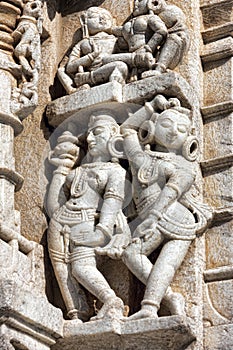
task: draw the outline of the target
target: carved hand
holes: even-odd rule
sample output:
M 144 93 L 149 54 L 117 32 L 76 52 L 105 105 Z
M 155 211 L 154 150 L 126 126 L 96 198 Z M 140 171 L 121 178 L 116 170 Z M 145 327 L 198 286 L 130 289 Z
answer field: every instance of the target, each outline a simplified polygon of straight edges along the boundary
M 133 60 L 136 67 L 149 68 L 153 68 L 151 67 L 155 64 L 155 60 L 153 56 L 150 52 L 138 52 L 137 54 L 136 52 Z
M 122 253 L 129 243 L 129 236 L 127 236 L 123 234 L 117 234 L 113 236 L 111 240 L 105 247 L 101 248 L 96 248 L 95 251 L 97 254 L 102 255 L 106 255 L 114 259 L 118 259 L 121 258 Z
M 149 239 L 155 233 L 157 225 L 158 219 L 153 216 L 149 215 L 137 228 L 134 232 L 133 239 L 133 241 L 135 241 L 139 238 L 143 237 L 145 241 Z
M 98 229 L 98 228 L 94 231 L 90 231 L 90 230 L 85 231 L 81 231 L 78 233 L 76 233 L 76 241 L 77 241 L 76 245 L 92 247 L 104 246 L 106 243 L 106 237 L 103 233 L 103 232 Z

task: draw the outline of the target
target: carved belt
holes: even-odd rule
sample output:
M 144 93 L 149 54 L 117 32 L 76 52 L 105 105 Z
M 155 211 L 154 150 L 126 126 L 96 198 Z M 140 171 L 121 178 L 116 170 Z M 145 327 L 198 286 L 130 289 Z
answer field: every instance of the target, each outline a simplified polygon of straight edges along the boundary
M 176 221 L 172 220 L 172 218 L 165 214 L 163 214 L 162 218 L 158 223 L 157 227 L 159 231 L 163 233 L 166 237 L 167 238 L 171 239 L 188 240 L 193 240 L 196 236 L 197 223 L 191 224 L 183 224 Z
M 79 223 L 87 221 L 94 221 L 95 217 L 97 216 L 96 209 L 92 208 L 73 210 L 70 209 L 66 207 L 68 206 L 64 206 L 54 215 L 54 219 L 60 223 L 64 225 L 72 225 L 72 226 Z

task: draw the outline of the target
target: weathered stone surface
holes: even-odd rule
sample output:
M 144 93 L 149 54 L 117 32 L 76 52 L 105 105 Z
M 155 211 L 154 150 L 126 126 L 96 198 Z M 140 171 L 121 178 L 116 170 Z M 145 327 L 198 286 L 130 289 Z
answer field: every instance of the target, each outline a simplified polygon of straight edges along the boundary
M 109 83 L 102 85 L 99 87 L 94 87 L 90 90 L 85 90 L 76 92 L 68 96 L 65 96 L 57 100 L 53 101 L 48 105 L 46 114 L 47 114 L 49 122 L 52 126 L 56 127 L 67 118 L 73 114 L 83 109 L 91 106 L 95 106 L 101 103 L 114 102 L 123 102 L 122 93 L 122 85 L 116 82 L 109 82 Z
M 182 343 L 183 348 L 190 350 L 232 350 L 232 251 L 231 216 L 232 172 L 230 168 L 232 164 L 232 37 L 232 0 L 181 0 L 167 0 L 168 4 L 179 6 L 186 16 L 186 22 L 190 31 L 191 43 L 189 51 L 176 70 L 189 84 L 183 83 L 173 72 L 166 73 L 170 77 L 151 77 L 110 90 L 111 82 L 106 90 L 100 86 L 95 94 L 99 95 L 96 100 L 89 99 L 92 90 L 75 93 L 70 100 L 72 104 L 68 104 L 66 99 L 60 99 L 66 106 L 58 105 L 56 100 L 50 105 L 54 113 L 49 126 L 44 114 L 47 104 L 65 94 L 56 77 L 57 68 L 68 50 L 82 37 L 79 16 L 91 6 L 100 6 L 110 11 L 116 20 L 116 26 L 130 20 L 134 2 L 130 0 L 98 0 L 76 1 L 72 0 L 56 1 L 45 1 L 43 9 L 44 18 L 42 38 L 42 67 L 39 85 L 39 105 L 34 114 L 24 121 L 24 130 L 15 142 L 16 169 L 25 177 L 24 187 L 16 194 L 16 207 L 21 213 L 21 225 L 18 212 L 14 211 L 14 192 L 16 180 L 12 150 L 14 128 L 15 134 L 22 132 L 22 122 L 10 112 L 10 94 L 21 74 L 18 63 L 11 56 L 14 50 L 12 34 L 18 23 L 17 16 L 21 16 L 24 3 L 20 0 L 2 2 L 0 8 L 1 15 L 0 44 L 1 52 L 8 52 L 0 58 L 1 82 L 1 111 L 0 116 L 3 145 L 0 151 L 0 161 L 1 215 L 9 226 L 0 226 L 0 243 L 1 253 L 0 262 L 3 285 L 1 299 L 5 298 L 12 307 L 12 315 L 20 315 L 21 326 L 15 318 L 1 319 L 0 346 L 5 350 L 48 350 L 54 341 L 51 328 L 56 329 L 56 336 L 61 336 L 62 330 L 56 323 L 59 317 L 61 327 L 63 322 L 60 310 L 57 314 L 49 305 L 47 313 L 40 309 L 48 306 L 45 296 L 45 290 L 57 306 L 60 296 L 51 294 L 51 276 L 45 281 L 44 264 L 48 269 L 51 265 L 38 246 L 35 258 L 31 252 L 31 242 L 23 239 L 25 237 L 45 244 L 45 231 L 47 226 L 46 213 L 43 208 L 48 176 L 45 172 L 45 161 L 50 140 L 52 149 L 58 137 L 64 130 L 57 130 L 53 138 L 48 141 L 51 131 L 71 115 L 79 125 L 81 132 L 87 128 L 87 114 L 97 108 L 107 107 L 111 103 L 110 109 L 118 114 L 117 122 L 126 120 L 125 107 L 132 107 L 130 112 L 135 112 L 139 106 L 130 103 L 142 105 L 154 97 L 154 91 L 158 91 L 168 97 L 179 97 L 183 106 L 192 108 L 200 145 L 204 142 L 202 169 L 204 177 L 204 199 L 214 206 L 215 214 L 211 229 L 204 237 L 200 237 L 192 244 L 184 261 L 174 277 L 172 288 L 186 297 L 186 314 L 195 321 L 192 326 L 197 340 L 188 345 L 191 340 L 183 323 L 174 323 L 174 317 L 157 319 L 155 324 L 148 326 L 149 320 L 133 321 L 120 327 L 122 334 L 118 335 L 119 325 L 104 324 L 100 321 L 81 325 L 67 323 L 73 330 L 72 340 L 60 339 L 60 348 L 74 344 L 79 348 L 74 336 L 77 331 L 81 348 L 93 348 L 101 344 L 99 348 L 134 349 L 143 349 L 149 346 L 153 349 L 174 349 Z M 128 306 L 133 299 L 134 306 L 139 307 L 142 286 L 134 282 L 133 286 L 125 267 L 120 263 L 104 259 L 101 267 L 112 287 Z M 205 124 L 203 131 L 199 111 L 200 100 Z M 142 332 L 142 328 L 149 328 L 148 333 L 152 343 L 147 343 L 147 336 Z M 174 86 L 169 85 L 169 78 L 176 80 Z M 14 294 L 19 297 L 17 303 L 12 302 Z M 203 181 L 199 175 L 198 189 Z M 205 41 L 203 48 L 200 33 Z M 8 282 L 10 277 L 16 284 Z M 119 281 L 119 274 L 125 282 Z M 200 51 L 204 72 L 201 66 Z M 120 103 L 124 108 L 117 108 Z M 81 334 L 76 330 L 82 328 Z M 7 56 L 8 63 L 4 62 Z M 80 109 L 89 106 L 86 110 Z
M 140 81 L 128 84 L 122 87 L 122 85 L 116 82 L 107 83 L 98 87 L 94 87 L 89 90 L 78 91 L 68 96 L 63 97 L 51 102 L 48 106 L 46 112 L 50 124 L 55 127 L 72 115 L 77 112 L 88 107 L 94 107 L 98 108 L 98 104 L 110 102 L 109 103 L 116 101 L 123 103 L 142 104 L 145 98 L 149 100 L 153 98 L 156 94 L 163 94 L 166 96 L 179 98 L 183 106 L 189 108 L 193 107 L 197 102 L 195 95 L 187 82 L 177 74 L 173 72 L 165 73 L 158 77 L 152 77 L 144 79 Z
M 204 345 L 206 350 L 231 350 L 233 346 L 233 326 L 232 324 L 230 325 L 219 326 L 213 327 L 209 327 L 205 329 L 205 343 Z
M 204 103 L 206 106 L 215 104 L 223 102 L 232 101 L 232 80 L 231 76 L 232 62 L 232 57 L 227 59 L 223 59 L 216 61 L 212 61 L 205 65 L 204 76 Z
M 232 22 L 232 7 L 233 5 L 232 0 L 201 0 L 201 8 L 203 16 L 203 20 L 204 28 L 208 28 L 218 26 L 228 22 Z
M 195 338 L 188 324 L 188 320 L 184 318 L 176 316 L 171 317 L 166 317 L 158 319 L 149 319 L 134 321 L 123 322 L 99 321 L 81 325 L 76 325 L 74 321 L 68 321 L 64 327 L 64 339 L 59 339 L 56 345 L 52 346 L 52 350 L 69 349 L 79 350 L 86 349 L 108 349 L 110 345 L 112 349 L 120 349 L 124 350 L 129 349 L 138 349 L 138 350 L 146 348 L 150 350 L 176 350 L 187 347 Z
M 210 229 L 209 230 L 206 235 L 206 269 L 214 269 L 220 267 L 228 266 L 232 266 L 233 262 L 233 251 L 232 222 L 228 221 L 219 226 L 219 225 Z

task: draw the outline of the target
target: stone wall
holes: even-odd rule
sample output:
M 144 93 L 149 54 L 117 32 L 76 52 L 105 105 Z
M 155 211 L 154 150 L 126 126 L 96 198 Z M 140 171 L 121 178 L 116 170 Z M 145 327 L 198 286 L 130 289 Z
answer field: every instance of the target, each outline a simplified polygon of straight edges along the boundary
M 80 19 L 80 14 L 92 6 L 99 6 L 110 11 L 114 17 L 116 25 L 121 25 L 130 18 L 134 5 L 132 0 L 86 0 L 43 0 L 43 30 L 41 34 L 41 67 L 38 85 L 38 105 L 22 122 L 14 119 L 10 112 L 7 120 L 0 116 L 0 129 L 2 147 L 0 154 L 1 207 L 0 228 L 1 263 L 0 294 L 0 348 L 21 350 L 66 349 L 145 349 L 231 350 L 233 346 L 233 312 L 232 301 L 233 297 L 232 204 L 232 114 L 233 110 L 232 89 L 232 22 L 233 0 L 167 0 L 169 4 L 179 6 L 185 14 L 191 38 L 189 50 L 180 64 L 170 76 L 157 84 L 152 77 L 150 84 L 137 90 L 130 83 L 122 88 L 114 82 L 92 88 L 93 96 L 85 90 L 68 95 L 58 78 L 58 68 L 65 55 L 70 54 L 70 48 L 82 37 Z M 154 91 L 161 93 L 163 87 L 166 97 L 178 96 L 184 107 L 191 109 L 201 151 L 199 159 L 200 167 L 197 178 L 197 187 L 204 201 L 213 208 L 214 214 L 210 227 L 204 234 L 200 234 L 192 244 L 172 283 L 173 290 L 182 294 L 186 301 L 186 316 L 168 316 L 166 309 L 164 316 L 154 320 L 149 318 L 123 323 L 119 320 L 88 322 L 80 324 L 75 320 L 67 320 L 65 308 L 48 254 L 47 241 L 47 230 L 50 219 L 46 207 L 46 201 L 52 171 L 47 158 L 50 150 L 55 148 L 58 136 L 64 131 L 64 121 L 73 116 L 83 126 L 90 110 L 95 110 L 97 104 L 109 107 L 121 114 L 120 123 L 126 119 L 123 115 L 128 107 L 135 111 L 154 96 Z M 132 313 L 139 310 L 145 287 L 128 270 L 122 262 L 105 257 L 100 262 L 100 268 L 112 287 L 126 304 L 125 313 L 130 309 Z M 16 28 L 19 19 L 12 20 L 13 14 L 22 15 L 24 2 L 20 0 L 11 0 L 0 3 L 0 14 L 3 25 L 8 26 L 8 39 L 0 32 L 0 55 L 4 50 L 12 61 L 13 44 L 10 35 Z M 7 114 L 11 91 L 17 84 L 17 76 L 3 68 L 0 61 L 0 73 L 3 83 L 0 100 L 1 115 Z M 171 89 L 166 82 L 175 76 L 177 80 Z M 88 305 L 93 308 L 93 296 L 87 294 Z M 10 10 L 8 16 L 4 6 Z M 135 97 L 140 90 L 142 95 Z

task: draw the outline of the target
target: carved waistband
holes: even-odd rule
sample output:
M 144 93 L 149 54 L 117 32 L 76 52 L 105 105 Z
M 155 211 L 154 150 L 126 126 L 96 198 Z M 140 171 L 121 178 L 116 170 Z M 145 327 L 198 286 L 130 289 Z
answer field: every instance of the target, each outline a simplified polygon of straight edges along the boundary
M 67 225 L 74 225 L 82 222 L 93 221 L 96 217 L 97 216 L 96 209 L 92 208 L 73 210 L 72 210 L 66 207 L 68 206 L 64 206 L 54 215 L 54 219 L 60 223 L 60 224 Z

